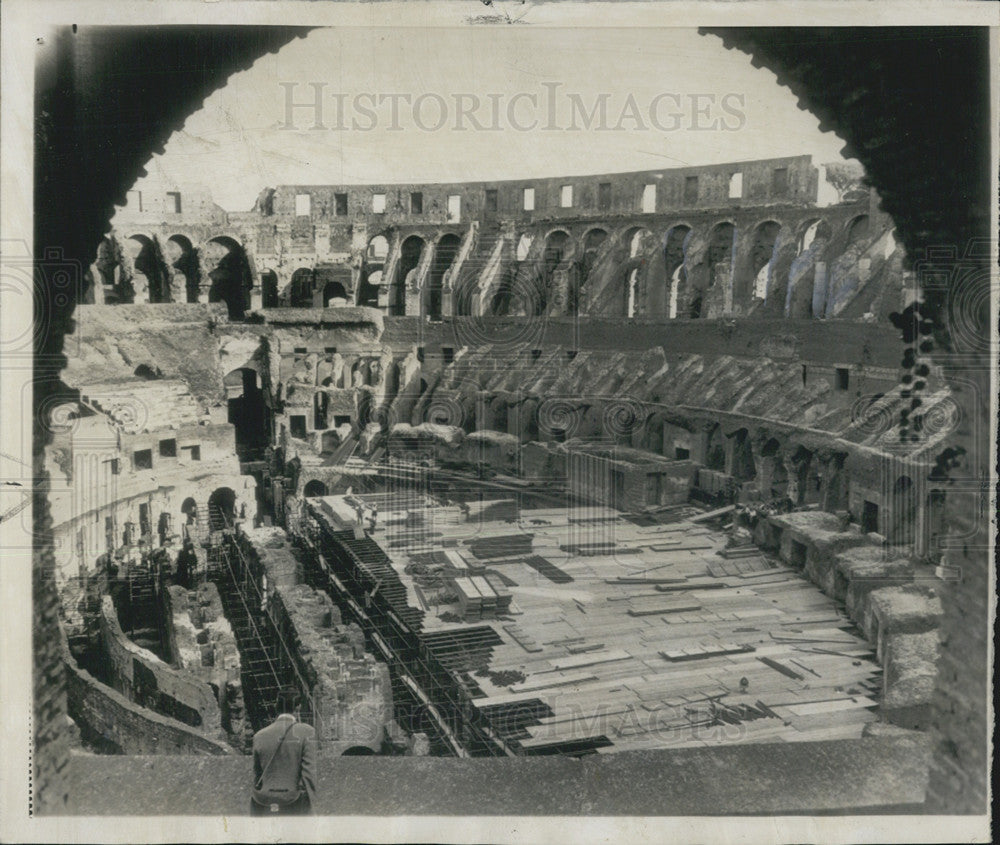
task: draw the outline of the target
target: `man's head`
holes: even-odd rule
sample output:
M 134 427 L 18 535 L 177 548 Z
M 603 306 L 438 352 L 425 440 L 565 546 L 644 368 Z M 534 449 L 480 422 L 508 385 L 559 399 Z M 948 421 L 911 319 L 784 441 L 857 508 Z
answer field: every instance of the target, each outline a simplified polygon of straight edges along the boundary
M 299 692 L 295 687 L 287 687 L 279 690 L 277 697 L 277 709 L 279 714 L 293 714 L 299 706 L 301 699 Z

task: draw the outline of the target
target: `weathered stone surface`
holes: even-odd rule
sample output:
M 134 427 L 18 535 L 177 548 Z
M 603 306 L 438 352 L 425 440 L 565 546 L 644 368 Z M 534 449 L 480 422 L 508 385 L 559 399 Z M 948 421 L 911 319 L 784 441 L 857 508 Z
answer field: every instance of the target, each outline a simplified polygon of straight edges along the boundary
M 936 630 L 943 614 L 940 600 L 931 590 L 914 585 L 887 587 L 873 591 L 869 597 L 869 608 L 861 625 L 869 641 L 877 645 L 877 654 L 881 659 L 884 655 L 887 640 L 894 635 L 923 633 Z

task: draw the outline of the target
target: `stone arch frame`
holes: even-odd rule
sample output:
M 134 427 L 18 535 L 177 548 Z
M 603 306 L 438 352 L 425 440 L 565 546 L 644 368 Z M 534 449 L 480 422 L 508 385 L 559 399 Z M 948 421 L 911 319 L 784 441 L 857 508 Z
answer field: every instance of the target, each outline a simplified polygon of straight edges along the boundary
M 827 215 L 809 215 L 795 227 L 794 234 L 794 239 L 796 250 L 796 254 L 799 255 L 804 251 L 802 244 L 805 236 L 809 229 L 815 224 L 819 224 L 816 237 L 818 237 L 819 230 L 825 225 L 827 229 L 827 241 L 833 236 L 833 229 Z
M 663 313 L 671 320 L 683 315 L 688 293 L 689 281 L 687 271 L 688 248 L 696 227 L 685 218 L 668 225 L 664 230 L 659 249 L 663 253 L 666 296 L 663 305 Z M 682 229 L 686 231 L 680 244 L 681 260 L 672 268 L 667 254 L 672 234 Z
M 348 305 L 351 304 L 351 297 L 342 282 L 331 280 L 324 285 L 322 293 L 324 308 L 329 307 L 329 303 L 332 299 L 337 298 L 338 290 L 341 295 L 339 298 L 343 298 Z
M 310 477 L 308 481 L 304 481 L 302 485 L 302 497 L 304 498 L 329 495 L 329 489 L 326 482 L 316 477 Z
M 555 271 L 578 252 L 576 240 L 570 231 L 563 227 L 554 227 L 544 235 L 542 252 L 536 264 L 541 277 L 542 296 L 546 310 L 555 308 L 557 313 L 565 310 L 570 295 L 568 291 L 558 291 L 553 287 Z
M 816 461 L 816 450 L 802 442 L 796 440 L 788 442 L 783 454 L 788 481 L 787 492 L 794 506 L 799 506 L 805 503 L 809 473 Z M 794 469 L 794 476 L 787 470 L 790 464 Z
M 389 290 L 389 299 L 388 312 L 390 316 L 401 316 L 406 314 L 407 306 L 407 276 L 418 268 L 424 257 L 426 251 L 431 245 L 430 239 L 420 232 L 412 232 L 404 236 L 400 233 L 399 259 L 393 279 L 388 280 Z M 419 247 L 416 251 L 414 260 L 413 246 L 414 242 L 419 242 Z
M 175 279 L 179 273 L 184 281 L 182 286 L 173 281 L 170 292 L 172 301 L 185 301 L 189 303 L 197 302 L 200 290 L 200 263 L 199 254 L 192 239 L 187 235 L 180 232 L 176 232 L 166 237 L 164 243 L 164 253 L 165 263 Z M 176 244 L 181 250 L 181 254 L 175 259 L 171 261 L 167 253 L 170 244 Z
M 208 512 L 207 517 L 210 530 L 217 531 L 229 526 L 230 519 L 235 520 L 236 516 L 235 510 L 239 497 L 236 491 L 230 485 L 221 485 L 213 490 L 209 495 L 207 501 Z
M 871 236 L 872 219 L 868 211 L 855 215 L 845 222 L 842 230 L 845 246 L 850 246 Z M 857 237 L 853 237 L 856 227 L 861 221 L 865 221 L 865 231 Z
M 391 249 L 393 232 L 387 228 L 374 234 L 368 239 L 365 250 L 364 257 L 365 261 L 375 258 L 375 263 L 384 263 L 387 259 Z M 385 241 L 386 247 L 386 253 L 380 257 L 376 256 L 372 253 L 373 243 L 380 238 Z
M 579 313 L 586 300 L 586 289 L 590 274 L 594 268 L 592 261 L 596 259 L 598 252 L 614 236 L 610 226 L 589 224 L 582 229 L 578 242 L 577 253 L 579 257 L 576 263 L 579 271 L 575 288 L 572 292 L 568 306 L 568 313 L 573 314 Z M 594 254 L 589 256 L 588 242 L 592 234 L 600 231 L 604 236 L 593 249 Z
M 876 187 L 888 194 L 912 256 L 921 242 L 966 243 L 985 227 L 967 219 L 949 221 L 933 210 L 927 197 L 937 190 L 933 177 L 912 188 L 893 172 L 892 161 L 926 147 L 911 139 L 930 135 L 916 131 L 939 120 L 939 108 L 913 117 L 894 96 L 886 97 L 883 107 L 903 123 L 894 133 L 902 148 L 884 152 L 886 145 L 871 143 L 878 131 L 862 111 L 879 93 L 869 71 L 872 63 L 871 51 L 834 36 L 830 45 L 838 50 L 836 66 L 824 55 L 808 56 L 812 61 L 796 63 L 809 48 L 780 33 L 765 41 L 751 31 L 711 28 L 703 32 L 723 38 L 726 47 L 752 55 L 755 61 L 777 74 L 780 84 L 793 90 L 810 113 L 830 122 L 837 134 L 855 147 L 874 174 Z M 175 85 L 162 82 L 162 97 L 149 98 L 156 108 L 147 105 L 141 130 L 125 142 L 119 162 L 105 174 L 83 167 L 82 186 L 73 196 L 86 197 L 92 209 L 80 209 L 80 235 L 59 237 L 65 225 L 59 221 L 41 221 L 41 243 L 65 243 L 70 257 L 81 258 L 80 239 L 105 222 L 116 190 L 123 191 L 157 143 L 162 144 L 184 114 L 200 106 L 206 89 L 221 87 L 234 69 L 246 69 L 254 59 L 294 37 L 292 28 L 278 28 L 266 37 L 253 32 L 235 40 L 228 62 Z M 953 766 L 943 776 L 932 770 L 928 799 L 931 810 L 978 812 L 987 768 L 974 755 L 982 720 L 960 701 L 957 717 L 946 721 L 956 727 L 936 729 L 935 767 Z M 953 657 L 965 644 L 958 636 L 967 620 L 949 611 L 971 599 L 970 613 L 980 614 L 982 597 L 976 577 L 959 586 L 941 585 L 946 601 L 946 624 L 955 637 L 941 660 L 949 670 L 956 669 L 959 682 L 950 685 L 958 690 L 979 671 L 979 650 L 959 663 Z M 961 73 L 949 89 L 954 97 L 940 96 L 940 102 L 977 103 L 980 96 Z M 37 590 L 35 604 L 41 630 L 48 633 L 54 624 L 50 589 Z M 47 775 L 38 777 L 37 801 L 42 808 L 58 794 L 59 784 Z M 63 174 L 76 165 L 62 163 L 56 144 L 39 165 L 45 173 Z M 132 101 L 126 82 L 121 83 L 125 95 L 109 99 L 98 112 L 107 122 L 122 110 L 115 102 Z M 978 566 L 977 544 L 949 553 L 949 560 Z M 66 313 L 59 309 L 47 344 L 58 347 L 65 332 Z M 36 760 L 59 759 L 46 735 L 39 733 Z M 983 49 L 980 38 L 963 45 L 962 66 L 974 67 L 967 54 L 979 57 Z M 958 165 L 956 178 L 962 186 L 969 185 L 975 165 Z M 842 97 L 842 88 L 858 92 L 854 102 L 836 111 L 835 98 Z M 926 60 L 906 66 L 906 74 L 926 74 Z M 92 162 L 98 154 L 94 142 L 83 146 L 84 159 Z M 958 69 L 959 65 L 953 50 L 936 59 Z M 898 75 L 899 58 L 886 60 L 884 73 Z M 51 568 L 51 552 L 42 550 L 38 568 Z M 204 48 L 206 36 L 185 49 L 189 56 Z M 39 678 L 48 658 L 36 656 L 36 673 Z M 938 688 L 946 704 L 953 702 L 942 680 Z M 42 525 L 48 512 L 46 506 L 37 509 L 35 519 Z M 917 219 L 929 211 L 927 224 L 918 229 Z M 934 707 L 935 718 L 944 719 L 943 705 Z M 832 73 L 835 86 L 827 85 L 826 68 Z M 57 113 L 65 117 L 65 107 L 56 102 Z M 973 193 L 970 202 L 978 206 L 981 197 Z M 63 179 L 51 179 L 49 184 L 63 186 Z M 51 198 L 54 189 L 42 188 Z M 136 74 L 118 74 L 124 80 Z M 850 54 L 846 62 L 840 52 Z
M 730 473 L 740 483 L 756 482 L 758 472 L 753 452 L 754 433 L 748 425 L 741 423 L 739 424 L 723 425 L 723 434 L 727 439 L 732 441 L 732 455 Z
M 576 239 L 568 227 L 564 226 L 554 226 L 541 236 L 543 242 L 547 242 L 552 236 L 560 233 L 566 236 L 567 242 L 573 242 L 575 246 Z M 537 234 L 535 237 L 539 237 Z
M 208 236 L 199 250 L 199 256 L 212 244 L 217 244 L 227 249 L 226 255 L 222 256 L 212 272 L 217 272 L 225 261 L 230 260 L 236 262 L 237 279 L 226 284 L 216 284 L 223 281 L 219 278 L 213 278 L 209 290 L 209 301 L 226 302 L 231 318 L 241 318 L 249 305 L 250 292 L 254 285 L 254 273 L 250 257 L 242 240 L 227 232 Z
M 623 276 L 618 283 L 623 286 L 620 294 L 622 313 L 627 318 L 638 317 L 643 309 L 645 294 L 645 274 L 641 272 L 646 263 L 646 257 L 652 247 L 652 241 L 655 240 L 653 230 L 648 224 L 634 222 L 618 230 L 618 236 L 625 255 L 618 272 Z M 636 238 L 642 233 L 646 233 L 637 243 Z M 635 251 L 633 255 L 633 245 L 635 241 Z
M 782 241 L 782 235 L 787 232 L 787 224 L 770 214 L 746 227 L 746 255 L 738 256 L 736 261 L 743 266 L 739 279 L 734 281 L 733 301 L 748 308 L 757 300 L 767 301 L 767 295 L 774 283 L 774 277 Z M 770 250 L 767 260 L 758 265 L 754 252 L 758 237 L 765 227 L 774 227 Z M 766 269 L 762 297 L 758 287 L 758 280 Z
M 288 281 L 286 285 L 279 290 L 279 299 L 287 303 L 289 307 L 311 307 L 312 297 L 312 288 L 315 282 L 315 270 L 313 266 L 304 264 L 297 267 L 288 274 Z M 305 278 L 303 273 L 309 273 L 309 290 L 308 305 L 296 305 L 296 286 L 302 284 L 301 280 Z
M 776 286 L 770 303 L 775 311 L 780 306 L 782 313 L 786 316 L 813 316 L 813 289 L 815 282 L 815 263 L 827 259 L 829 247 L 834 238 L 834 229 L 828 214 L 809 215 L 796 228 L 794 234 L 795 255 L 793 259 L 783 285 Z M 806 245 L 805 237 L 815 225 L 816 230 L 811 241 Z
M 163 301 L 162 295 L 163 273 L 161 251 L 157 243 L 155 234 L 146 234 L 139 231 L 123 238 L 123 244 L 126 248 L 123 252 L 123 258 L 127 258 L 130 265 L 129 269 L 131 276 L 130 280 L 133 290 L 133 294 L 140 302 L 145 301 L 155 303 Z M 145 292 L 136 290 L 135 283 L 138 274 L 147 282 Z M 126 246 L 131 241 L 141 245 L 139 250 L 133 257 Z M 139 268 L 140 259 L 144 259 L 143 264 L 150 272 Z
M 444 278 L 462 249 L 463 233 L 446 229 L 437 233 L 431 245 L 433 250 L 429 271 L 426 277 L 424 289 L 421 293 L 421 312 L 424 317 L 441 317 L 444 313 Z M 453 239 L 455 243 L 453 256 L 446 266 L 441 266 L 442 248 L 446 239 Z
M 733 217 L 725 216 L 714 220 L 702 227 L 705 234 L 704 244 L 698 251 L 698 255 L 688 262 L 688 283 L 690 292 L 687 317 L 702 318 L 713 315 L 712 311 L 720 309 L 711 307 L 719 300 L 725 300 L 726 292 L 715 285 L 716 268 L 721 266 L 721 262 L 713 259 L 713 250 L 719 246 L 715 243 L 716 233 L 728 226 L 732 228 L 732 236 L 728 244 L 729 258 L 729 282 L 722 284 L 723 288 L 732 283 L 732 275 L 740 231 L 739 222 Z
M 279 277 L 277 271 L 270 267 L 265 267 L 260 270 L 261 290 L 261 308 L 274 308 L 279 306 Z

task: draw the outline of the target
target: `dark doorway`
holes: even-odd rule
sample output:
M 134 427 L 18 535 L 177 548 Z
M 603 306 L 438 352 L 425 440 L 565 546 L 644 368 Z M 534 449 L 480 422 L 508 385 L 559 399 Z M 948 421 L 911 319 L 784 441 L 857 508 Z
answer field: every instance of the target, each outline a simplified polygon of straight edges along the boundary
M 270 420 L 258 372 L 250 368 L 240 368 L 229 373 L 224 380 L 227 393 L 228 421 L 234 425 L 237 451 L 241 459 L 250 460 L 267 446 L 270 440 Z
M 343 285 L 338 282 L 328 282 L 325 286 L 323 292 L 323 301 L 324 307 L 334 307 L 349 304 L 348 295 Z
M 792 566 L 800 569 L 805 567 L 807 556 L 807 546 L 803 543 L 795 540 L 791 540 L 790 549 L 790 562 Z
M 291 280 L 289 302 L 291 308 L 308 308 L 312 306 L 312 301 L 314 282 L 314 271 L 307 268 L 301 268 L 293 273 Z
M 313 479 L 306 484 L 303 490 L 303 496 L 307 498 L 314 497 L 322 497 L 328 494 L 327 486 L 321 481 L 317 479 Z
M 277 276 L 274 271 L 269 270 L 261 273 L 262 301 L 262 308 L 273 308 L 278 307 L 278 287 Z
M 403 241 L 400 250 L 400 255 L 398 267 L 390 285 L 388 305 L 388 312 L 390 316 L 398 316 L 405 315 L 406 311 L 405 293 L 407 276 L 419 266 L 425 245 L 424 241 L 418 236 L 412 236 Z
M 878 522 L 879 508 L 874 502 L 864 501 L 861 523 L 862 531 L 866 533 L 878 533 Z

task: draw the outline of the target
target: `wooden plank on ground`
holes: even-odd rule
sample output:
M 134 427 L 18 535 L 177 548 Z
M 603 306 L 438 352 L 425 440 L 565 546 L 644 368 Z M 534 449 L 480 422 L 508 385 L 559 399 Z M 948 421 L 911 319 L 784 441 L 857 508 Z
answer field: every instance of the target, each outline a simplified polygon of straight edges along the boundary
M 634 617 L 638 617 L 663 614 L 679 613 L 690 612 L 700 610 L 702 606 L 696 603 L 678 603 L 678 604 L 654 606 L 648 606 L 636 608 L 635 607 L 628 609 L 628 614 Z
M 773 659 L 768 657 L 758 657 L 759 660 L 766 665 L 788 677 L 798 680 L 804 680 L 804 676 Z
M 551 662 L 554 669 L 560 669 L 575 668 L 627 659 L 631 657 L 629 653 L 621 649 L 617 649 L 610 652 L 586 654 L 553 660 Z
M 735 510 L 735 505 L 729 505 L 724 507 L 699 514 L 696 516 L 687 518 L 687 522 L 696 524 L 731 512 Z
M 521 683 L 509 686 L 510 692 L 525 692 L 582 683 L 586 681 L 597 680 L 597 676 L 588 672 L 579 672 L 579 673 L 556 676 L 545 675 L 531 678 Z
M 731 654 L 737 654 L 753 652 L 755 648 L 746 644 L 719 643 L 711 645 L 687 647 L 687 648 L 668 651 L 660 651 L 659 653 L 664 659 L 674 662 L 681 662 Z

